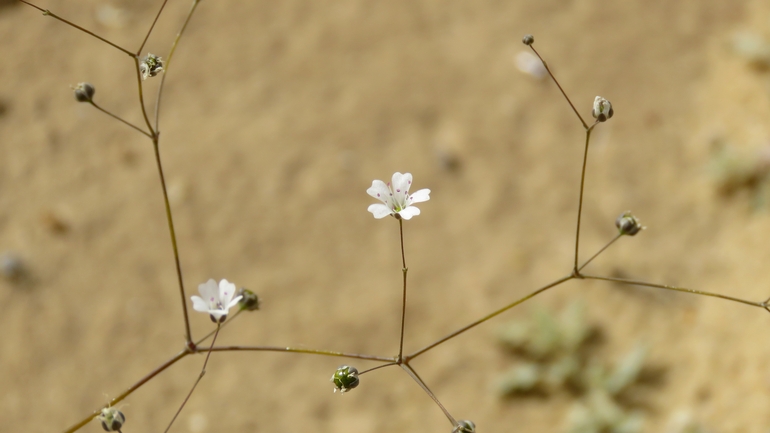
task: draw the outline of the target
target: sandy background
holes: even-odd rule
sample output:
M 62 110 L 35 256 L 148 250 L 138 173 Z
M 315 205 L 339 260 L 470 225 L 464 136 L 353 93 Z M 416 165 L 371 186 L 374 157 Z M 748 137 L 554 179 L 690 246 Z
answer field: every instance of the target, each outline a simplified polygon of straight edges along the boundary
M 648 228 L 640 237 L 625 239 L 590 266 L 594 273 L 630 276 L 759 300 L 770 297 L 769 213 L 753 211 L 748 193 L 720 197 L 707 169 L 717 139 L 750 153 L 769 144 L 768 77 L 730 49 L 730 38 L 741 29 L 769 37 L 770 5 L 764 1 L 609 1 L 264 0 L 245 2 L 203 2 L 170 68 L 161 119 L 162 151 L 174 212 L 188 297 L 208 278 L 225 278 L 258 292 L 265 309 L 242 319 L 220 337 L 223 344 L 277 344 L 391 355 L 397 352 L 401 281 L 397 222 L 371 218 L 366 187 L 396 171 L 413 172 L 415 188 L 431 188 L 432 198 L 406 227 L 409 294 L 406 348 L 411 351 L 570 272 L 583 135 L 582 129 L 552 83 L 519 72 L 514 61 L 523 34 L 529 33 L 585 117 L 597 93 L 613 101 L 616 116 L 596 131 L 589 162 L 581 254 L 588 257 L 615 234 L 614 217 L 631 208 Z M 181 349 L 183 331 L 176 280 L 155 165 L 148 140 L 86 105 L 74 102 L 68 86 L 86 80 L 97 86 L 96 102 L 139 125 L 140 121 L 132 63 L 125 55 L 26 6 L 2 0 L 0 8 L 0 248 L 21 257 L 30 274 L 23 284 L 0 279 L 0 416 L 3 431 L 44 432 L 63 430 Z M 561 432 L 571 396 L 501 402 L 489 387 L 512 361 L 495 345 L 494 332 L 505 321 L 527 317 L 536 305 L 558 308 L 578 298 L 587 304 L 589 317 L 606 331 L 608 359 L 624 354 L 639 340 L 651 345 L 650 362 L 664 370 L 664 381 L 649 397 L 647 432 L 661 432 L 682 411 L 714 432 L 766 432 L 770 427 L 770 315 L 760 309 L 704 298 L 581 281 L 559 287 L 415 360 L 415 367 L 455 417 L 473 419 L 481 432 Z M 328 378 L 341 360 L 304 355 L 243 353 L 213 356 L 206 376 L 172 431 L 182 432 L 449 432 L 447 420 L 413 381 L 395 367 L 366 375 L 360 388 L 343 397 L 332 394 Z M 41 5 L 133 50 L 137 48 L 159 4 L 158 0 L 43 2 Z M 123 432 L 162 431 L 199 371 L 202 357 L 188 357 L 130 397 L 123 408 L 129 420 Z M 171 0 L 145 51 L 165 56 L 190 2 Z M 197 337 L 213 328 L 205 316 L 193 313 L 190 323 Z M 102 431 L 95 422 L 82 431 Z

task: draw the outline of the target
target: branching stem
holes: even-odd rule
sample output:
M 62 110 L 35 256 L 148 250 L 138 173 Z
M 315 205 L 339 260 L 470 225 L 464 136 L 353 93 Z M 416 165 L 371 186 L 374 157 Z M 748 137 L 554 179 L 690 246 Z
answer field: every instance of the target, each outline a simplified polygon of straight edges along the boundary
M 91 36 L 123 52 L 132 57 L 136 57 L 134 53 L 92 32 L 59 16 L 50 11 L 51 10 L 41 8 L 25 0 L 19 0 L 19 1 L 32 7 L 42 12 L 46 16 L 50 16 L 66 24 Z
M 403 350 L 405 327 L 405 322 L 407 287 L 407 277 L 408 269 L 405 260 L 405 253 L 403 231 L 403 220 L 399 218 L 399 225 L 400 239 L 402 263 L 403 285 L 401 316 L 401 322 L 400 337 L 398 358 L 400 359 L 403 354 Z
M 90 104 L 102 112 L 108 115 L 130 127 L 143 134 L 152 140 L 152 135 L 133 124 L 114 114 L 98 105 L 92 100 L 89 100 Z

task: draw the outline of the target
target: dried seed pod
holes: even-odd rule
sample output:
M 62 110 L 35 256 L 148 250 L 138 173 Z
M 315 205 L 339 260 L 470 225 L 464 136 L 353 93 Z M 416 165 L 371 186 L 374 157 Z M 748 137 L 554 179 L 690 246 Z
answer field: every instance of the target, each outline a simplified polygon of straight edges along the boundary
M 645 228 L 641 225 L 636 217 L 632 215 L 630 211 L 627 211 L 622 214 L 616 219 L 615 224 L 619 231 L 621 235 L 633 236 Z
M 100 414 L 95 418 L 99 419 L 104 430 L 108 432 L 119 431 L 125 422 L 125 418 L 124 414 L 120 411 L 112 407 L 108 407 L 102 409 Z
M 469 420 L 459 420 L 454 428 L 452 433 L 475 433 L 475 427 L 476 429 L 475 423 Z
M 343 365 L 336 370 L 331 379 L 335 386 L 335 393 L 338 389 L 343 394 L 351 389 L 356 388 L 359 384 L 358 370 L 354 367 Z
M 73 88 L 73 90 L 75 97 L 78 102 L 91 102 L 95 93 L 95 87 L 91 84 L 87 82 L 82 82 Z

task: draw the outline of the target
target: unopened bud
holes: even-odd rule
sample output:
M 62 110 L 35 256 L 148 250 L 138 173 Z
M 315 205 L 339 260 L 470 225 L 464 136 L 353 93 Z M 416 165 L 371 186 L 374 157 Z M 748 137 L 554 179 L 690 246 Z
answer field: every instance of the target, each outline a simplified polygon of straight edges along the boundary
M 593 104 L 592 116 L 600 122 L 604 122 L 613 116 L 614 112 L 611 103 L 607 100 L 597 95 Z
M 147 78 L 156 76 L 163 71 L 163 61 L 161 57 L 148 53 L 148 55 L 143 58 L 140 63 L 139 68 L 141 74 L 142 80 L 146 80 Z
M 472 421 L 468 420 L 459 420 L 452 433 L 475 433 L 475 425 Z
M 95 87 L 91 84 L 86 82 L 82 82 L 73 88 L 73 90 L 75 97 L 78 102 L 90 102 L 95 94 Z
M 523 37 L 522 42 L 526 45 L 531 45 L 534 43 L 534 39 L 533 35 L 529 34 L 528 34 Z
M 615 224 L 619 231 L 621 235 L 625 235 L 632 236 L 636 235 L 641 230 L 646 229 L 640 223 L 636 217 L 632 215 L 630 211 L 626 211 L 617 218 Z
M 250 311 L 259 310 L 260 305 L 260 301 L 257 295 L 253 292 L 245 288 L 241 288 L 238 293 L 239 296 L 242 296 L 241 300 L 238 303 L 240 310 L 246 310 Z
M 120 411 L 112 407 L 108 407 L 102 409 L 100 414 L 96 417 L 99 419 L 104 430 L 108 432 L 119 431 L 125 422 L 125 418 L 124 414 Z
M 351 389 L 356 388 L 359 384 L 358 370 L 354 367 L 343 365 L 338 368 L 331 378 L 331 380 L 336 387 L 334 391 L 335 393 L 338 389 L 343 394 Z

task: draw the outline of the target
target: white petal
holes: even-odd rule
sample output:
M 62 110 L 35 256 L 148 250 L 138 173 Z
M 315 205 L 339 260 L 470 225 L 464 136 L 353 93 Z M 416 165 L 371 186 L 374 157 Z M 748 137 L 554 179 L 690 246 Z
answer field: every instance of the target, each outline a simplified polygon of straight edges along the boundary
M 408 220 L 412 218 L 412 217 L 420 214 L 420 210 L 416 207 L 412 206 L 410 206 L 399 212 L 399 215 L 403 218 L 401 219 Z
M 393 213 L 389 207 L 383 204 L 373 204 L 368 207 L 368 211 L 371 212 L 376 219 L 380 219 L 392 214 Z
M 219 299 L 222 305 L 227 305 L 235 294 L 236 290 L 236 286 L 232 283 L 228 282 L 226 279 L 222 279 L 219 284 Z
M 216 281 L 211 279 L 205 283 L 199 284 L 198 288 L 202 298 L 209 304 L 215 303 L 219 298 L 218 287 Z
M 371 188 L 367 189 L 367 193 L 371 196 L 387 204 L 390 196 L 390 190 L 386 184 L 380 180 L 373 180 Z
M 430 198 L 429 193 L 430 195 L 430 189 L 421 189 L 411 194 L 410 198 L 409 203 L 418 203 L 428 201 Z
M 396 172 L 392 178 L 392 188 L 395 193 L 398 190 L 403 193 L 406 193 L 409 189 L 411 185 L 412 181 L 412 177 L 411 173 L 407 173 L 403 174 Z
M 230 301 L 225 307 L 228 312 L 229 310 L 229 309 L 237 305 L 239 301 L 244 297 L 240 295 Z
M 205 300 L 200 297 L 196 296 L 192 296 L 191 299 L 193 303 L 193 308 L 195 311 L 204 312 L 208 312 L 209 308 L 209 304 Z

